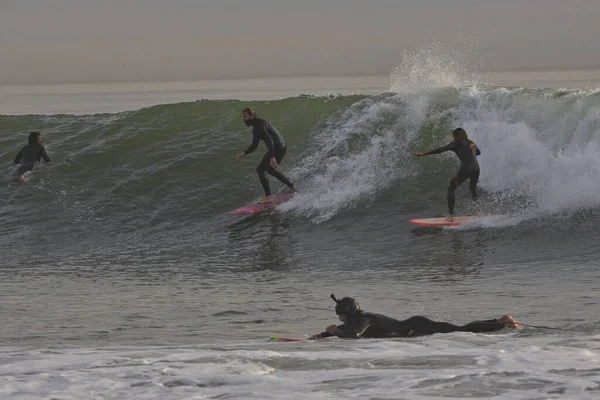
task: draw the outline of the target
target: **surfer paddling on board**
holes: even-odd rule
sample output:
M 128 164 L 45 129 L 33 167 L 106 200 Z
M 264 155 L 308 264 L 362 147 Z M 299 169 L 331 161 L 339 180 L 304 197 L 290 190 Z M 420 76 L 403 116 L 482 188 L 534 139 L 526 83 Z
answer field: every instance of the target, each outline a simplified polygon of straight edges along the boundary
M 448 189 L 447 199 L 449 212 L 448 221 L 453 221 L 454 208 L 455 202 L 455 191 L 465 180 L 470 179 L 469 187 L 473 200 L 477 200 L 477 195 L 476 188 L 480 173 L 479 165 L 477 161 L 477 157 L 481 152 L 475 143 L 469 139 L 465 130 L 461 128 L 456 128 L 452 133 L 453 137 L 453 141 L 446 146 L 425 152 L 417 152 L 413 154 L 416 156 L 422 156 L 441 153 L 447 151 L 453 151 L 458 157 L 461 164 L 459 169 L 455 176 L 451 179 Z
M 19 151 L 14 160 L 14 164 L 21 164 L 17 171 L 18 179 L 23 182 L 27 182 L 26 172 L 31 171 L 36 163 L 41 161 L 42 157 L 46 163 L 51 161 L 44 146 L 41 134 L 37 132 L 31 132 L 28 138 L 28 144 Z
M 335 311 L 343 325 L 329 325 L 324 332 L 314 335 L 309 339 L 320 339 L 333 336 L 356 339 L 363 337 L 370 338 L 409 337 L 428 335 L 439 333 L 461 332 L 486 333 L 497 331 L 505 328 L 516 329 L 521 329 L 522 325 L 515 320 L 511 315 L 505 315 L 497 319 L 473 322 L 460 326 L 445 322 L 437 322 L 422 316 L 414 316 L 405 320 L 401 321 L 382 315 L 363 311 L 355 299 L 348 297 L 337 299 L 332 293 L 331 297 L 336 303 Z
M 260 198 L 258 203 L 265 203 L 273 201 L 269 182 L 264 172 L 266 172 L 273 176 L 290 188 L 292 192 L 295 192 L 294 184 L 284 175 L 280 172 L 276 170 L 286 153 L 287 149 L 283 138 L 277 131 L 272 124 L 265 120 L 258 117 L 256 112 L 252 108 L 248 107 L 242 110 L 242 118 L 247 127 L 252 127 L 253 138 L 252 143 L 247 149 L 237 155 L 237 160 L 241 160 L 245 156 L 256 150 L 260 140 L 263 140 L 268 148 L 256 170 L 265 193 L 265 197 Z

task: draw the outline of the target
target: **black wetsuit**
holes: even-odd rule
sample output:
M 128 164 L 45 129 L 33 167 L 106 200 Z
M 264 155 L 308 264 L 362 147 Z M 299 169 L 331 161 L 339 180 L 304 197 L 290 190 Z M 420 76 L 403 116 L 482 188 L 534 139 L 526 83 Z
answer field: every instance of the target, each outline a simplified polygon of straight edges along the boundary
M 476 156 L 482 154 L 474 142 L 468 139 L 460 139 L 450 143 L 447 145 L 428 152 L 425 154 L 436 154 L 448 151 L 453 151 L 458 157 L 461 163 L 459 170 L 452 179 L 448 188 L 448 193 L 447 197 L 449 214 L 454 215 L 455 195 L 455 191 L 458 186 L 468 179 L 470 180 L 469 187 L 472 197 L 475 201 L 477 197 L 476 187 L 479 179 L 480 171 Z
M 18 175 L 21 175 L 28 171 L 32 170 L 36 162 L 38 162 L 43 158 L 46 163 L 51 161 L 46 151 L 44 146 L 40 144 L 28 144 L 19 151 L 14 160 L 14 164 L 21 164 L 17 172 Z
M 341 338 L 378 338 L 401 337 L 409 337 L 427 335 L 438 333 L 462 332 L 487 333 L 500 330 L 504 328 L 505 324 L 496 320 L 476 321 L 460 326 L 444 322 L 437 322 L 422 316 L 415 316 L 405 320 L 401 321 L 379 314 L 371 313 L 360 311 L 359 315 L 352 317 L 345 323 L 337 327 L 336 333 L 322 332 L 323 337 L 337 336 Z
M 258 175 L 266 196 L 270 196 L 271 192 L 269 182 L 265 174 L 265 171 L 276 178 L 290 188 L 294 187 L 292 182 L 283 174 L 270 166 L 270 159 L 274 156 L 278 164 L 281 162 L 287 151 L 283 137 L 277 131 L 269 122 L 263 119 L 256 117 L 251 122 L 253 129 L 253 140 L 251 146 L 243 153 L 248 154 L 256 150 L 260 140 L 264 141 L 268 149 L 256 169 Z

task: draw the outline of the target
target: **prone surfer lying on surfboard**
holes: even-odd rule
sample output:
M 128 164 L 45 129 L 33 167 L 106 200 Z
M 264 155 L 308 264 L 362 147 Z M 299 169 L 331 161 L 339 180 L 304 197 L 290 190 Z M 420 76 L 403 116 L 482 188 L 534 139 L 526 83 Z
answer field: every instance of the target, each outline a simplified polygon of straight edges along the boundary
M 251 145 L 244 151 L 237 155 L 237 160 L 241 160 L 244 156 L 253 152 L 257 147 L 260 140 L 263 140 L 268 148 L 256 170 L 265 193 L 265 197 L 260 199 L 258 203 L 272 202 L 272 198 L 269 182 L 265 174 L 265 171 L 276 178 L 287 186 L 293 191 L 295 191 L 294 184 L 284 175 L 276 169 L 281 162 L 286 153 L 287 149 L 283 138 L 277 131 L 272 124 L 265 120 L 257 117 L 256 113 L 252 108 L 248 107 L 243 109 L 242 114 L 242 118 L 246 126 L 252 126 L 253 140 Z
M 401 321 L 382 315 L 363 311 L 354 298 L 346 297 L 338 300 L 332 293 L 331 297 L 336 303 L 335 311 L 343 325 L 329 325 L 324 332 L 314 335 L 309 339 L 320 339 L 333 336 L 357 339 L 362 337 L 369 338 L 410 337 L 441 333 L 460 332 L 487 333 L 496 331 L 506 328 L 519 329 L 523 327 L 510 315 L 505 315 L 501 318 L 489 320 L 472 322 L 462 326 L 455 325 L 450 323 L 434 321 L 422 316 L 414 316 L 405 320 Z
M 28 138 L 28 144 L 19 151 L 14 160 L 14 164 L 21 164 L 17 171 L 18 179 L 23 182 L 28 182 L 25 173 L 32 170 L 35 164 L 41 161 L 42 157 L 46 163 L 51 161 L 44 146 L 41 134 L 37 132 L 31 132 Z
M 416 156 L 421 156 L 441 153 L 447 151 L 453 151 L 458 157 L 461 163 L 459 170 L 451 180 L 448 189 L 447 199 L 449 212 L 448 220 L 452 222 L 453 218 L 455 201 L 455 191 L 465 180 L 470 179 L 469 187 L 473 200 L 477 200 L 477 195 L 476 188 L 480 173 L 479 165 L 477 161 L 477 157 L 481 152 L 475 143 L 469 139 L 465 130 L 461 128 L 457 128 L 452 132 L 454 140 L 447 145 L 430 151 L 413 153 Z

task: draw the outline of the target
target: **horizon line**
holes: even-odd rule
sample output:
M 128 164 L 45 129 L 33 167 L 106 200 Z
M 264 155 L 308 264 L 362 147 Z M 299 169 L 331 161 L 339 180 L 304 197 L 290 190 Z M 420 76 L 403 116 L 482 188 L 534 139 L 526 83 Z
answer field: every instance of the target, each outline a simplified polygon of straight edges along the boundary
M 392 73 L 380 74 L 335 74 L 309 74 L 289 75 L 279 74 L 248 76 L 239 76 L 200 78 L 172 79 L 163 78 L 155 79 L 124 79 L 102 80 L 73 80 L 69 81 L 31 82 L 25 82 L 9 83 L 0 81 L 0 86 L 41 86 L 64 85 L 102 84 L 129 83 L 135 84 L 144 83 L 161 83 L 184 82 L 193 82 L 240 81 L 258 79 L 264 80 L 275 79 L 330 78 L 391 78 Z M 513 68 L 507 68 L 488 70 L 475 71 L 475 73 L 484 74 L 515 72 L 513 73 L 534 72 L 542 72 L 591 71 L 600 70 L 600 66 L 593 67 L 545 68 L 528 67 L 515 69 Z

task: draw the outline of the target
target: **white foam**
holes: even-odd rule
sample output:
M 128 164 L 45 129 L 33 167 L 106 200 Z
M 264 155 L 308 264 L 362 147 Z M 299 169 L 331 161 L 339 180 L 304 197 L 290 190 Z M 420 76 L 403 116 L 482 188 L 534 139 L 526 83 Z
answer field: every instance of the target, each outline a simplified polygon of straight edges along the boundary
M 534 200 L 536 207 L 533 212 L 553 213 L 563 211 L 574 211 L 583 208 L 600 206 L 600 102 L 595 92 L 574 91 L 558 98 L 552 93 L 500 89 L 488 92 L 473 91 L 461 92 L 462 98 L 461 104 L 456 110 L 457 118 L 485 152 L 479 158 L 482 170 L 481 182 L 484 188 L 496 192 L 517 191 Z
M 457 35 L 449 40 L 443 40 L 426 44 L 415 51 L 404 51 L 401 60 L 395 68 L 391 75 L 391 91 L 395 93 L 404 93 L 415 92 L 420 93 L 443 88 L 456 88 L 470 86 L 479 83 L 483 83 L 483 78 L 475 71 L 483 69 L 483 59 L 477 53 L 475 46 L 465 36 Z
M 46 398 L 77 399 L 87 398 L 120 399 L 240 398 L 261 399 L 332 399 L 395 398 L 399 396 L 407 398 L 450 397 L 547 398 L 553 393 L 561 393 L 571 399 L 593 399 L 598 387 L 600 348 L 596 337 L 553 336 L 514 334 L 487 335 L 459 333 L 404 340 L 368 340 L 348 341 L 333 339 L 315 342 L 291 343 L 246 342 L 186 347 L 41 351 L 1 350 L 2 366 L 0 389 L 5 400 Z
M 399 168 L 399 162 L 403 155 L 407 155 L 407 146 L 416 134 L 415 124 L 420 118 L 418 110 L 406 110 L 398 100 L 392 98 L 380 101 L 369 99 L 362 100 L 346 111 L 338 118 L 332 119 L 316 139 L 315 147 L 320 149 L 304 159 L 298 169 L 294 171 L 294 175 L 309 175 L 301 185 L 303 190 L 293 200 L 282 206 L 282 210 L 292 210 L 299 214 L 313 217 L 313 222 L 321 222 L 330 218 L 341 210 L 353 207 L 359 204 L 369 203 L 381 189 L 387 187 L 397 178 L 410 176 L 410 168 Z

